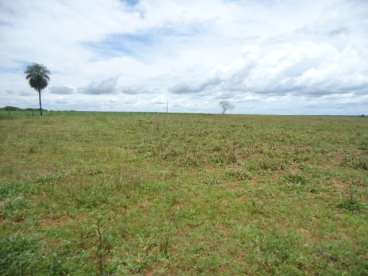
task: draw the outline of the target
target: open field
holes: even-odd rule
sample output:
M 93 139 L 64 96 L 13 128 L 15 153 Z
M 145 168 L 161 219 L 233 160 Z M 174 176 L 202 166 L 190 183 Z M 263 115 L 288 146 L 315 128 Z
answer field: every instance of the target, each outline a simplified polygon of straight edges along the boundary
M 207 274 L 292 275 L 368 275 L 368 118 L 358 117 L 328 117 L 205 115 L 53 112 L 42 118 L 19 112 L 9 115 L 3 112 L 0 117 L 0 275 L 108 275 L 144 274 L 149 275 Z

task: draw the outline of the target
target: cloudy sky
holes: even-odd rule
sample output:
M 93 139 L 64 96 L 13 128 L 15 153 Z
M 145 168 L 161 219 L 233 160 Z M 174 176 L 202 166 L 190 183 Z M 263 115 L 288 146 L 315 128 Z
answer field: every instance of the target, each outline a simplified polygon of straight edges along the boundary
M 45 64 L 52 72 L 51 80 L 43 95 L 45 108 L 64 110 L 165 111 L 167 99 L 170 110 L 178 112 L 220 112 L 219 102 L 224 99 L 234 104 L 233 113 L 291 114 L 355 114 L 368 113 L 368 1 L 361 0 L 122 0 L 0 0 L 0 106 L 11 105 L 24 107 L 37 106 L 37 95 L 24 79 L 24 68 L 33 62 Z

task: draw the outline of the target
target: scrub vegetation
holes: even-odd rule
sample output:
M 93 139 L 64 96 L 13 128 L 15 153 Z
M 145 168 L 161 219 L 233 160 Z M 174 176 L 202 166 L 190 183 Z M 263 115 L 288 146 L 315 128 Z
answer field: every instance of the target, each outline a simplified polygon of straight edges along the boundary
M 24 111 L 10 113 L 3 111 L 0 116 L 0 275 L 238 275 L 368 275 L 368 121 L 365 117 L 321 116 L 260 116 L 123 113 L 49 112 L 42 119 Z

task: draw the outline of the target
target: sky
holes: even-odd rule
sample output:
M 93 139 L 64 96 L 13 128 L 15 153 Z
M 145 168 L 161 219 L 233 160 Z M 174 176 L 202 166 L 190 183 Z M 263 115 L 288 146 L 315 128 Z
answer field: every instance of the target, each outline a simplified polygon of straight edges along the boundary
M 52 72 L 48 87 L 43 92 L 44 108 L 58 110 L 139 111 L 165 112 L 167 101 L 171 112 L 188 112 L 217 113 L 222 112 L 218 102 L 225 100 L 235 106 L 231 113 L 259 114 L 340 114 L 344 115 L 367 114 L 368 106 L 368 0 L 109 0 L 0 0 L 0 106 L 10 105 L 24 107 L 38 107 L 37 93 L 30 87 L 24 76 L 26 66 L 33 63 L 42 63 Z

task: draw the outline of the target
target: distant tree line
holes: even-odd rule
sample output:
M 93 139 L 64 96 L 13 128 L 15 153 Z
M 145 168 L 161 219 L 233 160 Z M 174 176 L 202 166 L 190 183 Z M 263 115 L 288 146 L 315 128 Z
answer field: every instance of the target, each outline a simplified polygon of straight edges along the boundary
M 0 107 L 0 110 L 5 111 L 39 111 L 39 108 L 23 108 L 12 106 L 7 106 L 3 107 Z M 49 110 L 45 109 L 42 109 L 42 110 L 47 112 Z
M 39 111 L 39 108 L 23 108 L 12 106 L 6 106 L 4 107 L 0 107 L 0 111 L 6 111 L 9 115 L 13 112 L 32 112 L 32 116 L 35 112 Z M 42 112 L 48 112 L 48 110 L 46 109 L 42 109 Z

